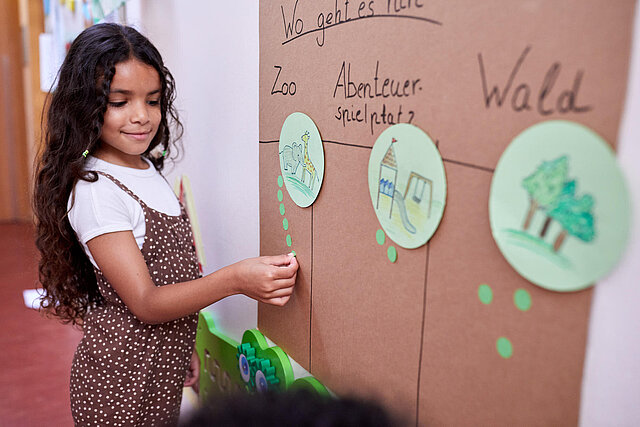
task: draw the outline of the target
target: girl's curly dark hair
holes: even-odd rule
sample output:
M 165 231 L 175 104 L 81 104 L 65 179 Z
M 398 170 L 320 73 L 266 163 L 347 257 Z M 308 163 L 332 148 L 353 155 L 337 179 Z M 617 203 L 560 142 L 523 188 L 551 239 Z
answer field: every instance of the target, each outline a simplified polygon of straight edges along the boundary
M 72 229 L 67 216 L 67 202 L 78 179 L 93 182 L 98 179 L 96 173 L 85 170 L 85 149 L 91 152 L 99 146 L 104 114 L 107 109 L 111 83 L 118 63 L 134 58 L 156 69 L 161 80 L 161 120 L 156 134 L 143 156 L 151 161 L 157 170 L 162 170 L 165 158 L 170 156 L 172 145 L 182 137 L 183 128 L 173 104 L 175 97 L 174 78 L 164 65 L 161 55 L 148 39 L 131 27 L 108 23 L 95 25 L 84 30 L 72 43 L 58 74 L 57 86 L 47 97 L 48 112 L 43 115 L 44 139 L 37 161 L 33 205 L 36 221 L 36 243 L 41 255 L 39 263 L 39 278 L 45 292 L 40 304 L 45 313 L 59 317 L 65 323 L 80 324 L 88 311 L 102 302 L 92 265 Z M 158 146 L 165 152 L 163 156 L 154 156 L 150 154 Z M 175 132 L 174 138 L 170 137 L 172 128 Z

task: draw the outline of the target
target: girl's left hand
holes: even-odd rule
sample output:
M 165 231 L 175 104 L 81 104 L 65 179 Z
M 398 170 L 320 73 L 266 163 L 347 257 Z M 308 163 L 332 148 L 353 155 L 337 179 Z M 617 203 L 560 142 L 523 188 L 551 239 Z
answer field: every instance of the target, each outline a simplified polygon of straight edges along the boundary
M 200 364 L 200 360 L 196 351 L 194 347 L 191 360 L 190 365 L 187 371 L 187 375 L 184 383 L 184 387 L 192 387 L 195 392 L 199 394 L 199 380 Z

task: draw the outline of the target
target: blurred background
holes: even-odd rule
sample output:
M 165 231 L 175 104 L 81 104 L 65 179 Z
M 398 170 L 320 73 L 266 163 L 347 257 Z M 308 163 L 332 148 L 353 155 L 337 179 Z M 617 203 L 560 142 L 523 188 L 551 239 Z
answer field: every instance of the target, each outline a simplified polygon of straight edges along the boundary
M 177 82 L 177 104 L 185 129 L 182 153 L 176 164 L 166 166 L 165 174 L 172 185 L 185 176 L 191 181 L 192 195 L 202 227 L 204 274 L 248 257 L 257 256 L 259 251 L 258 184 L 258 1 L 244 1 L 242 5 L 230 2 L 143 0 L 83 0 L 70 1 L 48 0 L 0 0 L 0 325 L 0 426 L 72 425 L 69 407 L 69 372 L 73 353 L 81 335 L 80 331 L 51 319 L 45 319 L 35 310 L 27 308 L 33 297 L 22 292 L 37 287 L 37 252 L 34 245 L 30 199 L 34 160 L 40 145 L 42 110 L 49 90 L 70 43 L 84 28 L 102 21 L 133 25 L 150 39 L 159 50 Z M 257 304 L 245 296 L 233 296 L 211 307 L 217 326 L 239 341 L 243 331 L 257 326 Z M 184 406 L 188 409 L 193 405 L 195 396 L 185 393 Z M 204 158 L 210 159 L 211 168 L 198 168 Z

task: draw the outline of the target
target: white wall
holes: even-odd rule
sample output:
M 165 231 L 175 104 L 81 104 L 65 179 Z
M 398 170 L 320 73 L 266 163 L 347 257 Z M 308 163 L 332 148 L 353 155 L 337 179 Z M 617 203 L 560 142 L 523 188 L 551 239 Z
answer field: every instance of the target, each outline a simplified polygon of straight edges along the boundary
M 160 50 L 177 81 L 179 106 L 186 126 L 184 158 L 169 176 L 185 173 L 191 178 L 203 235 L 208 273 L 246 257 L 257 256 L 259 251 L 258 169 L 258 0 L 226 1 L 131 0 L 128 4 L 129 18 L 147 34 Z M 596 286 L 593 301 L 582 392 L 581 426 L 623 426 L 640 425 L 640 10 L 638 7 L 626 111 L 620 132 L 619 159 L 627 177 L 634 204 L 634 223 L 628 251 L 616 271 Z M 257 326 L 257 305 L 245 297 L 238 296 L 216 304 L 213 308 L 218 327 L 239 341 L 243 330 Z
M 242 0 L 237 2 L 160 0 L 138 0 L 127 3 L 128 20 L 142 30 L 161 52 L 167 66 L 175 77 L 178 96 L 177 103 L 185 129 L 184 139 L 184 156 L 175 168 L 168 168 L 170 183 L 181 174 L 186 174 L 191 182 L 203 238 L 206 261 L 205 274 L 245 258 L 259 256 L 258 157 L 258 0 Z M 215 304 L 212 308 L 217 327 L 239 341 L 244 330 L 257 327 L 257 303 L 244 296 L 234 296 Z
M 633 202 L 633 222 L 628 249 L 617 269 L 610 275 L 595 286 L 591 315 L 583 381 L 581 408 L 581 426 L 640 426 L 640 5 L 636 4 L 633 45 L 625 111 L 619 134 L 618 160 L 625 173 Z

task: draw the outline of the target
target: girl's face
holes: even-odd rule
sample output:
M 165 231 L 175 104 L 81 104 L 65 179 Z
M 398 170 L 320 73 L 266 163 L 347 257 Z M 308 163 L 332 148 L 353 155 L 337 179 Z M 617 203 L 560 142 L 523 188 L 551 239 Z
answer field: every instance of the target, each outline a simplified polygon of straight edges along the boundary
M 159 75 L 154 68 L 136 59 L 130 59 L 116 65 L 116 71 L 111 83 L 107 109 L 104 115 L 104 121 L 100 138 L 101 144 L 95 153 L 96 157 L 120 165 L 138 168 L 146 168 L 147 164 L 139 156 L 145 152 L 156 134 L 161 118 L 161 85 Z

